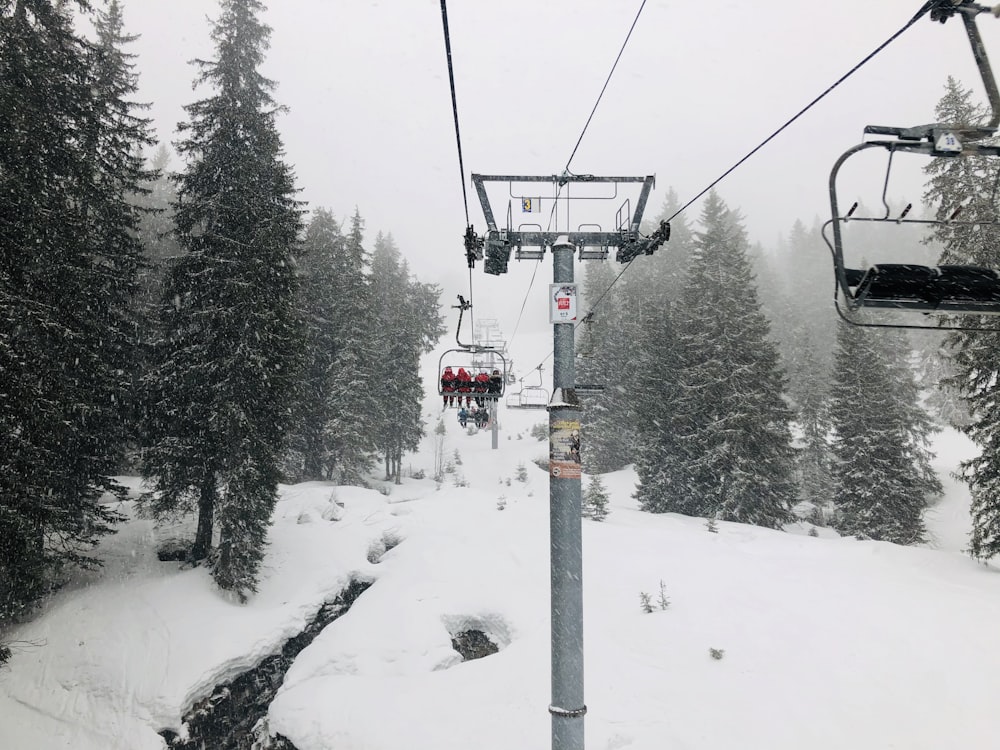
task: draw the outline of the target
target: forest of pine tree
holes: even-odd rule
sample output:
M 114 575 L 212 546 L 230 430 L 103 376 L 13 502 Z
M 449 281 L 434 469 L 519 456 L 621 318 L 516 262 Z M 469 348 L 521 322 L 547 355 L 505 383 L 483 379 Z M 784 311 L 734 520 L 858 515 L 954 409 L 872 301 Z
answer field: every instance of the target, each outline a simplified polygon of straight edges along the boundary
M 418 280 L 388 229 L 369 235 L 360 207 L 346 214 L 300 203 L 293 165 L 285 160 L 275 83 L 262 75 L 269 39 L 261 0 L 219 0 L 212 32 L 215 53 L 193 70 L 198 97 L 188 105 L 173 148 L 155 142 L 143 113 L 127 21 L 117 0 L 95 7 L 56 0 L 12 0 L 0 8 L 0 374 L 0 624 L 23 615 L 63 580 L 67 567 L 100 565 L 92 549 L 123 519 L 106 500 L 124 492 L 114 477 L 141 472 L 151 489 L 139 504 L 152 517 L 190 519 L 187 563 L 208 565 L 217 584 L 242 599 L 254 592 L 280 481 L 326 480 L 364 485 L 377 468 L 387 481 L 402 482 L 404 457 L 424 438 L 420 362 L 444 334 L 437 286 Z M 635 273 L 621 276 L 613 261 L 585 264 L 582 303 L 596 306 L 580 330 L 578 381 L 606 387 L 583 402 L 583 463 L 592 476 L 634 465 L 640 508 L 779 528 L 801 516 L 859 537 L 912 545 L 927 538 L 922 513 L 941 491 L 927 445 L 936 419 L 961 426 L 982 452 L 961 468 L 973 497 L 970 553 L 984 560 L 1000 553 L 1000 340 L 979 318 L 961 318 L 964 330 L 913 337 L 838 324 L 831 301 L 832 275 L 818 225 L 789 220 L 789 235 L 771 247 L 750 244 L 740 213 L 712 191 L 696 217 L 677 215 L 679 198 L 668 190 L 658 219 L 672 218 L 673 238 Z M 944 159 L 928 165 L 925 203 L 942 219 L 962 205 L 968 222 L 937 225 L 920 252 L 943 262 L 995 266 L 998 166 L 976 159 Z M 936 115 L 940 121 L 982 122 L 985 111 L 959 82 L 949 78 Z M 595 518 L 606 513 L 603 485 L 592 483 L 588 511 Z M 887 246 L 885 260 L 903 257 L 904 250 Z
M 214 25 L 215 56 L 197 63 L 196 84 L 205 95 L 187 106 L 188 121 L 178 124 L 177 161 L 153 139 L 144 104 L 133 100 L 139 84 L 127 23 L 118 0 L 95 6 L 48 0 L 16 0 L 0 9 L 0 175 L 4 198 L 0 259 L 0 442 L 0 624 L 26 612 L 62 580 L 68 566 L 99 566 L 93 547 L 122 519 L 106 498 L 126 491 L 114 480 L 120 473 L 141 472 L 152 489 L 141 504 L 154 517 L 189 516 L 197 521 L 186 557 L 210 565 L 216 582 L 244 599 L 255 587 L 279 480 L 341 475 L 360 481 L 365 468 L 384 457 L 387 475 L 399 480 L 403 452 L 413 450 L 423 433 L 418 362 L 442 334 L 437 287 L 414 279 L 390 234 L 378 235 L 374 257 L 364 247 L 364 220 L 356 209 L 345 236 L 330 212 L 318 208 L 306 225 L 291 166 L 286 163 L 277 121 L 283 110 L 270 96 L 275 84 L 261 75 L 269 35 L 259 0 L 220 0 Z M 385 351 L 408 377 L 385 382 L 385 394 L 371 391 L 372 374 L 386 367 Z

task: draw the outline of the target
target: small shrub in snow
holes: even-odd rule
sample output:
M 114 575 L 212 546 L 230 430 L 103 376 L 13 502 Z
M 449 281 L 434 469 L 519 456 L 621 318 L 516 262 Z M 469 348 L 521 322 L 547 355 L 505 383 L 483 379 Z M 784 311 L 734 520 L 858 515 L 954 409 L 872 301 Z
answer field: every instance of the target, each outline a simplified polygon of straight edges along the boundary
M 420 480 L 424 479 L 426 476 L 425 470 L 421 469 L 415 471 L 411 469 L 409 474 L 410 478 Z
M 711 533 L 718 533 L 718 524 L 714 518 L 708 518 L 706 524 L 706 529 Z
M 531 427 L 530 435 L 539 441 L 547 440 L 549 436 L 549 426 L 543 423 L 539 423 Z
M 709 649 L 709 653 L 712 658 L 716 660 L 720 660 L 723 659 L 725 653 L 724 649 L 718 649 L 710 647 Z
M 378 486 L 377 489 L 380 494 L 388 497 L 391 493 L 391 486 L 383 484 Z
M 519 463 L 516 472 L 516 477 L 517 481 L 522 482 L 526 482 L 528 478 L 526 467 L 523 463 Z
M 457 472 L 454 478 L 454 486 L 459 487 L 468 487 L 469 485 L 467 480 L 461 472 Z
M 505 481 L 506 486 L 511 486 L 512 482 L 510 477 L 507 477 Z
M 506 496 L 501 495 L 497 500 L 497 510 L 501 510 L 505 509 L 507 502 Z
M 0 665 L 5 664 L 10 658 L 12 654 L 11 649 L 6 645 L 0 642 Z
M 819 535 L 816 527 L 815 526 L 811 526 L 807 534 L 811 537 L 818 537 Z
M 518 432 L 517 437 L 518 440 L 522 440 L 523 438 L 523 436 L 520 432 L 519 434 Z
M 640 592 L 640 603 L 642 610 L 646 613 L 652 613 L 654 610 L 652 603 L 651 597 L 648 593 L 644 592 Z
M 665 592 L 665 583 L 661 579 L 659 586 L 658 604 L 661 610 L 665 610 L 670 606 L 670 601 Z
M 461 456 L 459 450 L 456 448 L 454 452 L 453 461 L 456 466 L 462 466 L 462 461 Z

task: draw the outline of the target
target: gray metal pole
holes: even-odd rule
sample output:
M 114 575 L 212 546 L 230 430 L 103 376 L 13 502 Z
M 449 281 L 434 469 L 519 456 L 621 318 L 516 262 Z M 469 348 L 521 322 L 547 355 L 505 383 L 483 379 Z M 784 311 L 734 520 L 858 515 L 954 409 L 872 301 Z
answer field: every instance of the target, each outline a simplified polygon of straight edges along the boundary
M 499 399 L 492 401 L 490 408 L 492 409 L 491 420 L 491 447 L 494 451 L 498 449 L 498 416 L 499 410 L 498 405 Z
M 580 463 L 580 407 L 575 390 L 574 321 L 554 322 L 553 396 L 549 405 L 550 465 L 551 686 L 552 750 L 584 750 L 584 687 L 581 490 Z M 564 235 L 553 246 L 555 288 L 558 293 L 568 295 L 575 311 L 574 264 L 575 248 Z

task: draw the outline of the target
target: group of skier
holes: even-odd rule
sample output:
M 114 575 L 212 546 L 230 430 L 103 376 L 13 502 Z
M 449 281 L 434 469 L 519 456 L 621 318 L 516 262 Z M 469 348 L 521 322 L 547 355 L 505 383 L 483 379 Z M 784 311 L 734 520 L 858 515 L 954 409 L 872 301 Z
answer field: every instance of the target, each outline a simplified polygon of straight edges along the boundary
M 456 373 L 451 366 L 446 366 L 441 376 L 441 391 L 445 407 L 455 405 L 455 399 L 458 398 L 458 405 L 462 406 L 463 397 L 468 408 L 474 400 L 480 409 L 484 409 L 487 399 L 496 400 L 503 392 L 503 376 L 499 369 L 494 369 L 491 374 L 482 369 L 474 378 L 464 367 L 459 367 Z
M 488 408 L 480 408 L 473 406 L 470 411 L 464 407 L 460 407 L 457 415 L 459 424 L 463 428 L 467 427 L 470 420 L 475 426 L 481 429 L 486 427 L 490 422 L 490 413 Z

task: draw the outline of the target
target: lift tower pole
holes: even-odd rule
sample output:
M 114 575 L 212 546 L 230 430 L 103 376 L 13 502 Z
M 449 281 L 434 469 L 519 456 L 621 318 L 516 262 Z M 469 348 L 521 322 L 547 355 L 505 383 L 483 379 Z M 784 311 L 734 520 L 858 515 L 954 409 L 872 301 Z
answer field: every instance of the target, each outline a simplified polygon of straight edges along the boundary
M 580 426 L 581 410 L 575 380 L 574 336 L 577 319 L 577 295 L 573 268 L 577 252 L 581 260 L 606 259 L 610 247 L 617 248 L 617 261 L 630 262 L 641 254 L 651 255 L 669 236 L 669 225 L 665 222 L 649 237 L 640 236 L 639 226 L 654 177 L 607 177 L 565 174 L 557 176 L 499 176 L 472 175 L 487 224 L 487 232 L 479 237 L 469 225 L 464 236 L 468 266 L 483 260 L 486 273 L 498 275 L 506 272 L 513 251 L 518 259 L 542 260 L 550 247 L 554 258 L 553 284 L 549 288 L 550 322 L 554 325 L 553 340 L 554 357 L 552 397 L 549 406 L 551 643 L 551 682 L 552 750 L 584 750 L 584 699 L 583 612 Z M 543 200 L 552 200 L 552 216 L 561 200 L 565 205 L 567 225 L 569 212 L 568 183 L 611 185 L 604 194 L 579 197 L 586 201 L 619 200 L 618 186 L 629 183 L 642 185 L 634 207 L 627 197 L 618 208 L 610 231 L 605 231 L 600 223 L 580 223 L 577 231 L 546 231 L 537 223 L 513 225 L 513 208 L 508 204 L 506 229 L 498 228 L 485 186 L 488 182 L 507 182 L 510 199 L 519 200 L 522 213 L 537 212 Z M 555 189 L 553 199 L 539 198 L 533 184 L 550 183 Z M 520 196 L 514 193 L 514 184 L 531 185 Z M 559 198 L 564 186 L 568 195 Z
M 553 395 L 549 406 L 550 466 L 551 703 L 549 709 L 552 719 L 552 750 L 582 750 L 584 746 L 584 675 L 583 630 L 581 472 L 579 449 L 581 411 L 575 388 L 575 314 L 566 314 L 567 321 L 559 321 L 558 299 L 566 300 L 565 308 L 572 311 L 574 288 L 574 247 L 564 234 L 558 238 L 552 248 L 554 267 L 550 306 L 556 305 L 553 315 Z

